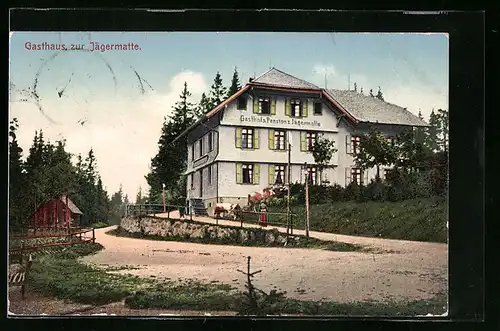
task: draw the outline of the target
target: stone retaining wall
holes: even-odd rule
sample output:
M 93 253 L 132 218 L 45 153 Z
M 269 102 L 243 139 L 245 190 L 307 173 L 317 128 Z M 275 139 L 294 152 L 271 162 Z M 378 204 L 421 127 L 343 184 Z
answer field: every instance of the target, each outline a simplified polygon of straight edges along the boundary
M 168 219 L 149 216 L 144 216 L 140 218 L 129 217 L 121 219 L 121 228 L 126 231 L 132 233 L 140 233 L 144 235 L 167 237 L 177 237 L 210 241 L 230 243 L 232 242 L 245 245 L 258 244 L 265 246 L 283 246 L 287 240 L 287 235 L 272 229 L 266 230 L 258 228 L 243 228 L 228 226 L 209 224 L 188 220 Z M 294 236 L 290 235 L 287 246 L 301 246 L 305 245 L 305 237 L 301 236 Z

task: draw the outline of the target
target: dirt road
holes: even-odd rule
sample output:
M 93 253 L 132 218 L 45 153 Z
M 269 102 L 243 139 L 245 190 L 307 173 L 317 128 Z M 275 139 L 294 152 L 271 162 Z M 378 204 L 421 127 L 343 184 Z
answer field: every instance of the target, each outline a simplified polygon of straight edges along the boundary
M 162 241 L 155 241 L 111 236 L 104 233 L 113 228 L 96 229 L 96 240 L 106 248 L 95 255 L 83 258 L 86 263 L 117 266 L 130 265 L 141 268 L 136 270 L 126 270 L 122 272 L 147 277 L 154 274 L 157 278 L 184 279 L 195 279 L 208 282 L 215 281 L 243 288 L 244 276 L 236 270 L 246 268 L 246 256 L 252 256 L 252 270 L 263 270 L 255 278 L 255 285 L 265 291 L 276 288 L 286 291 L 288 297 L 306 300 L 331 300 L 336 302 L 402 300 L 406 301 L 431 298 L 436 294 L 447 291 L 447 272 L 448 248 L 446 244 L 425 243 L 339 235 L 315 232 L 311 232 L 311 236 L 323 239 L 366 245 L 390 252 L 378 254 L 355 252 L 336 252 L 313 249 L 224 246 Z

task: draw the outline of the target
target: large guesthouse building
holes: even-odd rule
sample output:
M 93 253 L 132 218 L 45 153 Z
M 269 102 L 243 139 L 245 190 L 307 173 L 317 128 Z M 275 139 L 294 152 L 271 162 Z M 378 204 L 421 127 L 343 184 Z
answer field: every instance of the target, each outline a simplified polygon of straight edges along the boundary
M 362 170 L 354 166 L 353 155 L 357 151 L 359 136 L 374 127 L 391 138 L 410 126 L 426 126 L 428 125 L 406 109 L 354 91 L 324 89 L 273 68 L 251 81 L 236 93 L 217 106 L 182 134 L 181 139 L 187 138 L 188 145 L 187 188 L 187 199 L 202 199 L 209 213 L 213 212 L 216 203 L 235 203 L 246 204 L 248 195 L 253 192 L 260 192 L 271 185 L 288 183 L 288 173 L 292 183 L 305 181 L 306 171 L 313 184 L 326 183 L 345 186 L 354 181 L 361 184 L 375 177 L 376 169 Z M 334 142 L 336 150 L 330 162 L 330 167 L 324 170 L 321 177 L 310 150 L 320 134 Z M 288 149 L 290 145 L 290 171 L 288 171 Z

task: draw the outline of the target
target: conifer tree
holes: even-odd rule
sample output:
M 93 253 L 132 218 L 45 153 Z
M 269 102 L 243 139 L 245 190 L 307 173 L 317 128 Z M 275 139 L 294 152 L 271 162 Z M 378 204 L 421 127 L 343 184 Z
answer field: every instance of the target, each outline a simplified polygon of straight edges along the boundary
M 236 67 L 235 67 L 230 87 L 229 88 L 226 98 L 228 98 L 232 96 L 234 94 L 241 89 L 241 83 L 240 85 L 239 75 Z
M 439 116 L 435 113 L 433 108 L 431 112 L 429 119 L 429 126 L 426 131 L 427 132 L 425 145 L 429 150 L 433 152 L 437 152 L 439 149 L 439 145 L 438 140 L 441 133 Z
M 357 92 L 357 84 L 358 83 L 354 82 L 354 92 Z
M 224 87 L 223 83 L 222 78 L 219 72 L 217 72 L 210 90 L 208 98 L 209 100 L 209 110 L 211 110 L 220 104 L 224 101 L 227 95 L 226 87 Z

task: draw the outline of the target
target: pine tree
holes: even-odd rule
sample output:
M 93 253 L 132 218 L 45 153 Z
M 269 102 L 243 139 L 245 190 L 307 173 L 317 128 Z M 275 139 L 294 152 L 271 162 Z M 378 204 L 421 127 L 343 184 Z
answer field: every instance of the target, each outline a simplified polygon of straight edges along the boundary
M 196 118 L 198 119 L 202 117 L 202 116 L 210 111 L 210 103 L 208 98 L 207 98 L 205 93 L 202 93 L 201 98 L 195 109 Z
M 429 119 L 429 126 L 426 131 L 427 132 L 425 145 L 430 151 L 435 152 L 439 150 L 439 145 L 438 140 L 441 133 L 439 116 L 435 113 L 433 108 L 431 112 Z
M 357 92 L 357 84 L 358 83 L 354 82 L 354 92 Z
M 19 145 L 17 139 L 16 132 L 19 127 L 17 118 L 14 118 L 10 123 L 9 138 L 9 226 L 14 230 L 20 229 L 24 224 L 24 215 L 26 212 L 26 207 L 24 202 L 23 204 L 23 191 L 25 187 L 25 178 L 24 167 L 22 157 L 23 150 Z
M 377 98 L 382 101 L 384 101 L 383 94 L 382 94 L 380 86 L 379 85 L 378 90 L 376 97 Z
M 437 109 L 437 121 L 438 123 L 440 136 L 438 136 L 438 140 L 439 149 L 442 151 L 447 152 L 448 150 L 449 123 L 448 112 L 449 111 L 441 109 Z
M 142 204 L 144 199 L 142 192 L 142 187 L 139 187 L 139 188 L 138 192 L 136 196 L 136 200 L 135 203 L 138 204 Z
M 236 67 L 235 66 L 230 88 L 229 89 L 226 97 L 228 98 L 232 96 L 234 94 L 241 89 L 241 83 L 240 85 L 239 75 Z
M 364 94 L 363 89 L 363 87 L 361 87 L 360 92 L 362 94 Z
M 185 185 L 179 188 L 179 178 L 182 177 L 187 165 L 187 143 L 185 139 L 179 139 L 174 143 L 173 141 L 190 126 L 194 123 L 194 117 L 186 114 L 194 114 L 194 107 L 185 101 L 190 94 L 187 88 L 187 84 L 185 84 L 184 89 L 180 96 L 180 101 L 175 104 L 172 116 L 164 121 L 160 138 L 158 142 L 159 147 L 158 152 L 151 161 L 150 171 L 146 177 L 149 187 L 149 196 L 151 203 L 160 203 L 161 199 L 162 185 L 165 184 L 169 192 L 181 192 L 177 195 L 185 195 Z
M 424 145 L 426 140 L 426 131 L 425 129 L 420 127 L 416 127 L 415 130 L 415 143 L 419 144 Z M 423 120 L 423 117 L 421 112 L 420 109 L 418 115 L 419 119 Z
M 218 71 L 215 77 L 209 93 L 209 110 L 211 110 L 220 104 L 225 100 L 227 94 L 226 89 L 223 85 L 222 77 L 221 76 L 219 72 Z

